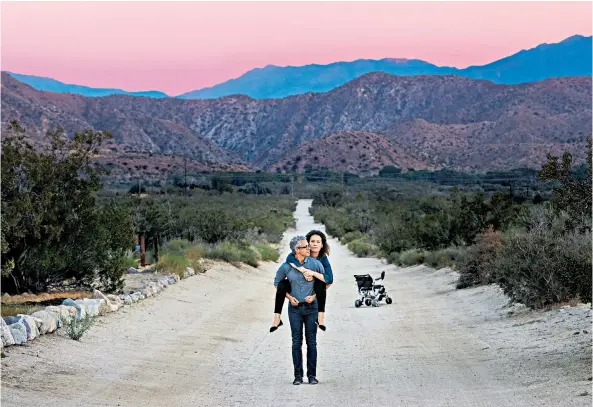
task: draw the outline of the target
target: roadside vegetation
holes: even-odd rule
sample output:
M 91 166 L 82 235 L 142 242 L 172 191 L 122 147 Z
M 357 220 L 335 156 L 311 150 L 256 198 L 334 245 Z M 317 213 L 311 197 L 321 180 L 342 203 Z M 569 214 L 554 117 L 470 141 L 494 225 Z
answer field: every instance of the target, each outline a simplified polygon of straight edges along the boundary
M 389 262 L 402 266 L 422 264 L 437 268 L 450 267 L 460 272 L 457 288 L 496 283 L 514 300 L 538 308 L 574 300 L 590 302 L 592 286 L 591 277 L 591 140 L 589 137 L 589 165 L 574 168 L 570 154 L 566 153 L 561 157 L 550 156 L 537 173 L 537 183 L 530 177 L 516 177 L 513 184 L 503 185 L 485 181 L 480 189 L 454 186 L 444 189 L 436 184 L 406 183 L 390 187 L 369 185 L 366 189 L 338 189 L 321 191 L 315 194 L 311 211 L 317 222 L 323 223 L 330 234 L 338 238 L 356 255 L 385 257 Z
M 277 247 L 285 230 L 294 226 L 293 214 L 298 198 L 313 198 L 312 215 L 359 257 L 378 256 L 403 267 L 422 263 L 435 268 L 450 267 L 459 271 L 458 288 L 497 282 L 512 299 L 536 307 L 572 300 L 591 301 L 591 142 L 589 138 L 589 165 L 575 167 L 568 152 L 561 157 L 549 157 L 540 170 L 520 169 L 475 174 L 450 171 L 405 171 L 391 166 L 383 168 L 377 176 L 367 177 L 308 167 L 300 174 L 274 173 L 214 173 L 168 174 L 164 180 L 132 180 L 127 184 L 109 184 L 109 174 L 94 161 L 109 133 L 88 130 L 66 138 L 63 129 L 48 132 L 43 146 L 31 145 L 18 123 L 13 122 L 2 138 L 1 269 L 2 294 L 56 292 L 67 285 L 83 292 L 96 288 L 112 293 L 122 288 L 124 274 L 130 267 L 139 268 L 138 243 L 144 240 L 147 262 L 152 268 L 182 275 L 188 266 L 202 272 L 203 259 L 215 259 L 257 267 L 260 261 L 275 261 L 280 257 Z

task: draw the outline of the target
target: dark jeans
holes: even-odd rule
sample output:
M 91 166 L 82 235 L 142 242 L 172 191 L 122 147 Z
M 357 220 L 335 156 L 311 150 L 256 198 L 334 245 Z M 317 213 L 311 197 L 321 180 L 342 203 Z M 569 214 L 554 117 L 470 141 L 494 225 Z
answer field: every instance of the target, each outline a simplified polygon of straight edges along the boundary
M 316 341 L 317 329 L 316 323 L 318 311 L 317 300 L 310 304 L 302 303 L 298 306 L 289 305 L 288 312 L 292 335 L 292 355 L 295 377 L 303 377 L 303 357 L 302 353 L 303 331 L 303 325 L 307 348 L 307 377 L 316 376 L 317 352 L 317 345 Z
M 274 313 L 281 314 L 282 312 L 283 305 L 286 299 L 286 294 L 291 292 L 291 287 L 290 283 L 288 279 L 284 279 L 278 284 L 276 293 L 275 302 Z M 325 312 L 326 296 L 326 283 L 318 279 L 314 279 L 314 290 L 316 295 L 316 299 L 318 303 L 318 312 Z

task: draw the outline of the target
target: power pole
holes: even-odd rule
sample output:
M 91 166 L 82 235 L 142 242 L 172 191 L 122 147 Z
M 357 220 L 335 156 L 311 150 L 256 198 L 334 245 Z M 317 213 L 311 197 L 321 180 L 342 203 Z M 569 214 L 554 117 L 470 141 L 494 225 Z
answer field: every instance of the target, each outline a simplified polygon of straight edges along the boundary
M 145 236 L 143 233 L 140 238 L 141 253 L 140 256 L 140 264 L 143 268 L 146 264 L 146 260 L 145 243 Z
M 187 157 L 184 156 L 184 195 L 187 195 Z

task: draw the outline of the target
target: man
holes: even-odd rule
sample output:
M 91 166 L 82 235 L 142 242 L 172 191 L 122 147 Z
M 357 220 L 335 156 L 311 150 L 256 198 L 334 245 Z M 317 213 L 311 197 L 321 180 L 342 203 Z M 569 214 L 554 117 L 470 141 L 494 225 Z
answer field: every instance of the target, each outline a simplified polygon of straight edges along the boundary
M 292 290 L 286 296 L 290 302 L 288 313 L 292 335 L 292 356 L 294 368 L 294 385 L 299 385 L 303 383 L 303 358 L 302 354 L 303 326 L 307 345 L 307 375 L 309 384 L 317 384 L 316 374 L 317 354 L 317 345 L 316 340 L 317 330 L 318 306 L 314 290 L 314 281 L 309 276 L 309 280 L 300 272 L 286 262 L 281 265 L 276 274 L 274 281 L 276 287 L 284 278 L 288 278 Z M 309 245 L 305 236 L 295 236 L 290 242 L 290 248 L 298 263 L 296 266 L 303 266 L 315 273 L 320 273 L 316 277 L 323 280 L 324 268 L 318 260 L 309 257 L 310 252 Z

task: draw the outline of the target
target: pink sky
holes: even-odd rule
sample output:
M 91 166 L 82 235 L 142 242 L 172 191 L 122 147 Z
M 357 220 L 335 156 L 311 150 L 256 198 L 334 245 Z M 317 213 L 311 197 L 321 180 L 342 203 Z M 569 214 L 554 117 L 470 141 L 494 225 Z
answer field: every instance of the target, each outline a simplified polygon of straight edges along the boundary
M 422 59 L 436 64 L 460 67 L 484 64 L 541 43 L 558 42 L 574 34 L 592 35 L 592 2 L 375 2 L 261 2 L 257 3 L 237 2 L 4 2 L 1 6 L 1 70 L 50 77 L 64 82 L 97 87 L 114 87 L 131 91 L 158 90 L 174 95 L 213 85 L 241 75 L 251 69 L 271 64 L 282 66 L 355 60 L 361 58 L 379 59 L 389 57 Z

